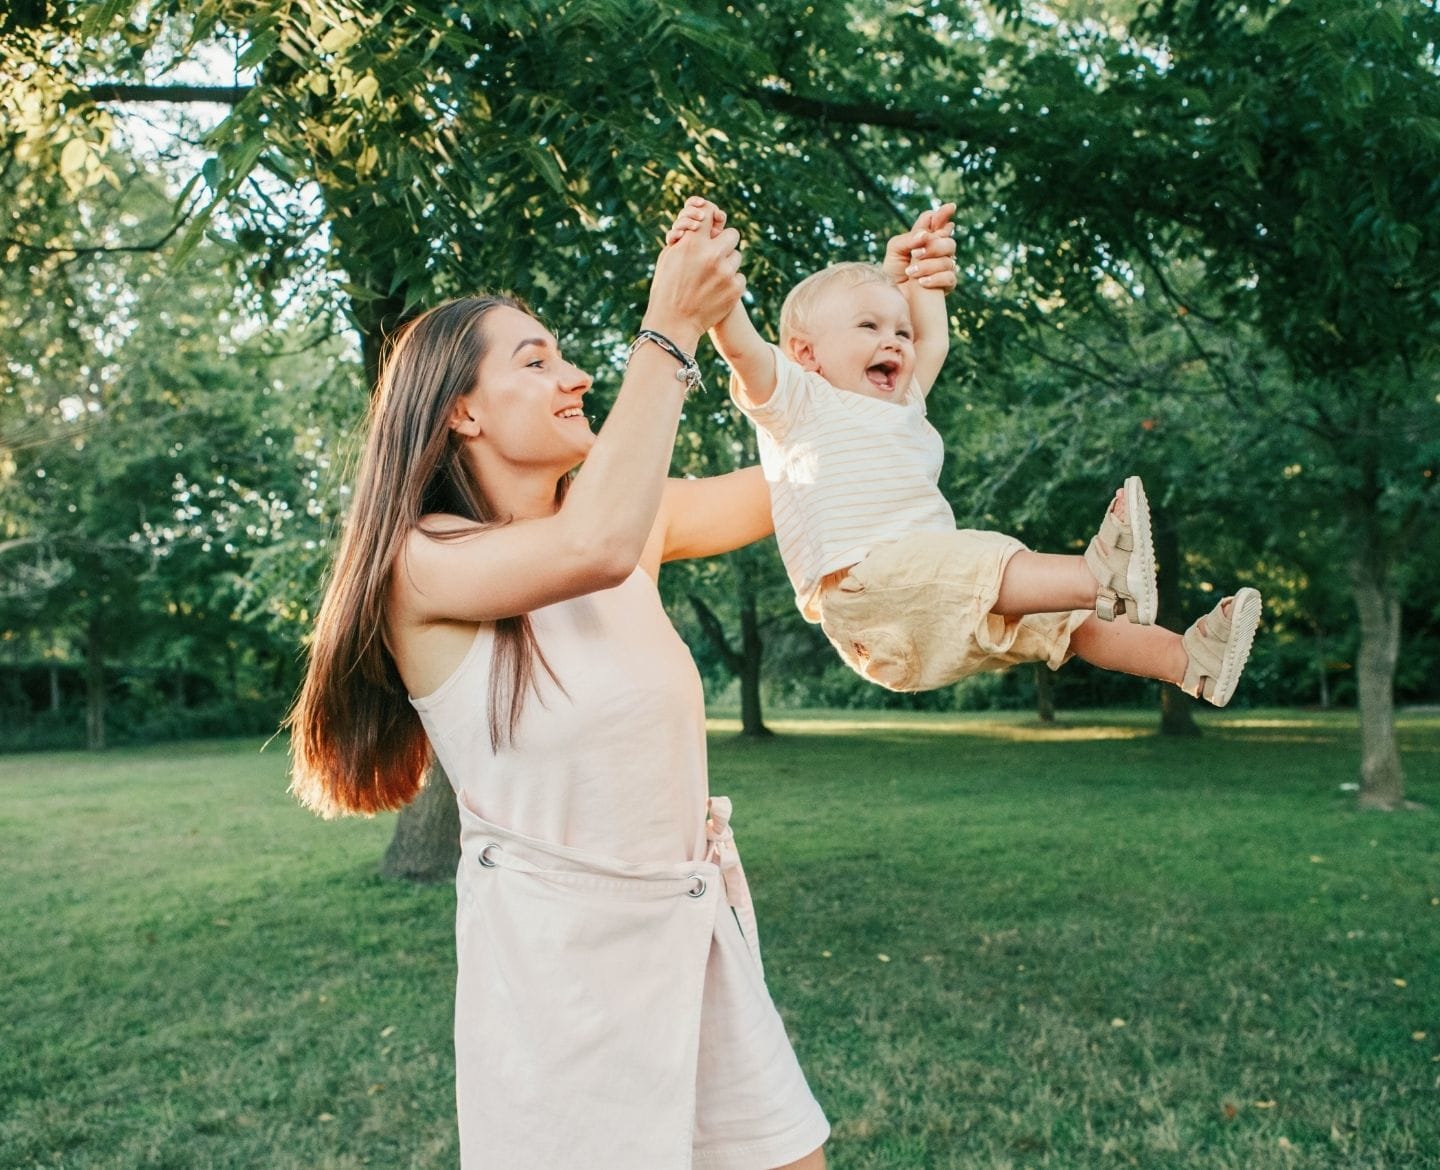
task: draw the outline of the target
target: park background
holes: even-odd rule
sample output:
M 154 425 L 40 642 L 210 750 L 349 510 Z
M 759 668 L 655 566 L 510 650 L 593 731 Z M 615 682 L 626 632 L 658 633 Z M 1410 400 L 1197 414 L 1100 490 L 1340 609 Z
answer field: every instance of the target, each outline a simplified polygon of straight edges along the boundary
M 1220 716 L 1153 685 L 1085 670 L 1017 670 L 922 696 L 894 696 L 852 678 L 796 612 L 772 544 L 662 573 L 662 596 L 700 666 L 713 712 L 714 791 L 732 790 L 761 905 L 772 984 L 836 1127 L 835 1166 L 1423 1166 L 1440 1162 L 1440 850 L 1431 812 L 1440 778 L 1440 494 L 1440 14 L 1421 0 L 979 3 L 878 0 L 683 4 L 639 1 L 20 0 L 0 10 L 0 351 L 0 725 L 6 985 L 0 1049 L 0 1164 L 27 1166 L 448 1166 L 448 894 L 423 882 L 454 870 L 453 812 L 441 782 L 401 817 L 323 826 L 286 802 L 283 740 L 260 752 L 292 698 L 384 336 L 419 308 L 486 287 L 520 292 L 596 379 L 595 421 L 611 398 L 664 226 L 688 193 L 716 199 L 745 239 L 752 314 L 772 332 L 784 289 L 819 264 L 869 255 L 937 200 L 959 204 L 952 352 L 930 401 L 948 452 L 943 487 L 962 524 L 999 528 L 1047 550 L 1080 549 L 1121 478 L 1142 473 L 1156 509 L 1164 623 L 1181 627 L 1238 582 L 1263 590 L 1267 619 L 1236 703 Z M 708 349 L 707 384 L 681 424 L 675 472 L 708 475 L 755 461 Z

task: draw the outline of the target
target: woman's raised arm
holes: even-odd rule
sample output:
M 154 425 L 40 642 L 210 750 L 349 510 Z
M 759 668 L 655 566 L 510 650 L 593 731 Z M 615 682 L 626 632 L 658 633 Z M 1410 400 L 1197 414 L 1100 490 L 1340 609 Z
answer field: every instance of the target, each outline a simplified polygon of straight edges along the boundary
M 572 414 L 590 380 L 564 360 L 544 327 L 520 314 L 508 321 L 503 339 L 493 327 L 490 349 L 482 360 L 474 390 L 459 400 L 451 423 L 486 501 L 498 517 L 515 516 L 514 522 L 447 539 L 413 530 L 392 573 L 391 625 L 493 621 L 619 583 L 633 571 L 656 521 L 687 385 L 676 377 L 681 364 L 660 345 L 649 341 L 636 348 L 614 406 L 588 453 L 557 438 L 556 420 L 585 428 Z M 701 335 L 734 306 L 744 288 L 735 231 L 695 232 L 659 255 L 643 324 L 691 355 Z M 557 481 L 583 456 L 584 464 L 558 508 L 553 505 Z M 435 517 L 429 526 L 463 528 L 465 522 Z

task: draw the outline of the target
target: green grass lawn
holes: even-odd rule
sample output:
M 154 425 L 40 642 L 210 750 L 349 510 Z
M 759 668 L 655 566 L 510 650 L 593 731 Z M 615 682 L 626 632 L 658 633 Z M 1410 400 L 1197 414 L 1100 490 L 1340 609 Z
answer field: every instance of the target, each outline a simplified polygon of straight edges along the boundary
M 1341 788 L 1358 767 L 1354 716 L 1272 712 L 1209 717 L 1201 741 L 1161 741 L 1152 716 L 1110 712 L 1042 728 L 1020 715 L 816 714 L 776 720 L 774 741 L 741 741 L 729 720 L 712 723 L 712 790 L 735 798 L 735 825 L 758 905 L 769 980 L 833 1129 L 832 1168 L 1211 1167 L 1440 1167 L 1440 811 L 1362 815 Z M 390 818 L 325 824 L 286 798 L 283 748 L 231 741 L 121 751 L 0 757 L 0 1168 L 452 1168 L 455 1164 L 450 1041 L 453 891 L 383 883 L 374 876 Z M 1401 721 L 1410 796 L 1440 810 L 1440 715 Z

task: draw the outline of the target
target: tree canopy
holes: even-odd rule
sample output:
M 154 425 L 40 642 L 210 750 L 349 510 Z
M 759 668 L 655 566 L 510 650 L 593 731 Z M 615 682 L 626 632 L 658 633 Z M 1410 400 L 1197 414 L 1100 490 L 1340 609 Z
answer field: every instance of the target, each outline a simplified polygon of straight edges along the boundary
M 1388 718 L 1405 605 L 1403 586 L 1435 520 L 1440 199 L 1436 10 L 1418 0 L 1299 0 L 1255 6 L 1223 0 L 1058 0 L 1039 6 L 903 0 L 679 4 L 670 0 L 513 0 L 466 6 L 443 0 L 193 0 L 60 3 L 14 5 L 3 19 L 3 249 L 35 358 L 10 362 L 12 382 L 49 385 L 48 426 L 66 426 L 50 368 L 95 344 L 53 307 L 73 275 L 153 311 L 177 285 L 141 278 L 203 260 L 253 320 L 317 334 L 351 328 L 371 382 L 389 330 L 418 308 L 458 293 L 499 286 L 524 294 L 567 340 L 618 356 L 669 211 L 697 189 L 724 204 L 747 241 L 754 314 L 764 326 L 794 279 L 832 260 L 866 255 L 936 198 L 958 200 L 963 283 L 952 304 L 957 338 L 935 407 L 953 454 L 946 490 L 970 514 L 1064 546 L 1093 524 L 1088 497 L 1141 468 L 1173 518 L 1190 591 L 1224 571 L 1284 582 L 1287 598 L 1320 597 L 1295 582 L 1321 573 L 1357 604 L 1368 793 L 1394 805 L 1403 791 Z M 730 576 L 704 570 L 675 588 L 676 617 L 707 633 L 716 664 L 738 670 L 741 627 L 806 645 L 784 603 L 755 605 L 779 580 L 773 558 L 749 556 Z M 721 403 L 689 417 L 677 462 L 686 471 L 722 470 L 749 457 L 745 431 Z M 316 535 L 250 559 L 282 593 L 313 588 L 325 543 Z M 222 400 L 218 382 L 171 371 L 170 394 Z

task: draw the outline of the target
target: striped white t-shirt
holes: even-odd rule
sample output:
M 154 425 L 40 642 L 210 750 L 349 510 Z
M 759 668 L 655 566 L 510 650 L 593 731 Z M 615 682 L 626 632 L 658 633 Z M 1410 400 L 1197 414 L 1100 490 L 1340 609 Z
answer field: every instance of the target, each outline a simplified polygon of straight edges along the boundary
M 777 387 L 767 403 L 756 406 L 744 399 L 733 377 L 730 395 L 756 426 L 761 464 L 770 487 L 777 542 L 801 612 L 810 622 L 819 622 L 818 591 L 824 576 L 862 561 L 872 547 L 924 530 L 954 531 L 954 513 L 937 486 L 943 459 L 943 440 L 925 418 L 924 395 L 913 381 L 900 400 L 892 402 L 838 389 L 818 374 L 805 371 L 774 346 Z

